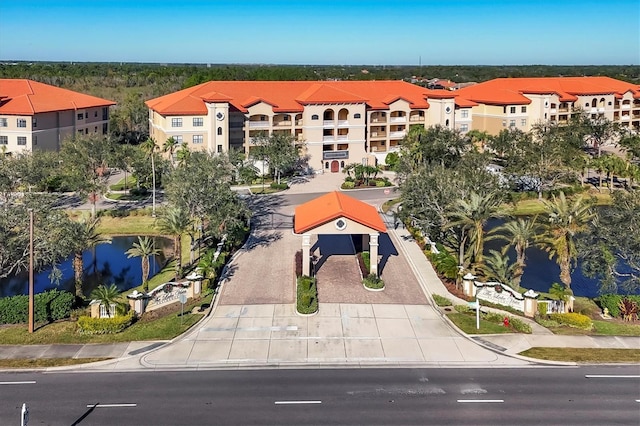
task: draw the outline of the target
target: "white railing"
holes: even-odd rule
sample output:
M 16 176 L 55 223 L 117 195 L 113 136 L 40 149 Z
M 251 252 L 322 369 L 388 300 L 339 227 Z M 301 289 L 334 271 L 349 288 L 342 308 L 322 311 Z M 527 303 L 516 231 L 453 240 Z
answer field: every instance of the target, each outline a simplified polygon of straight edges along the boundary
M 338 120 L 338 126 L 347 126 L 349 125 L 349 121 L 347 120 Z
M 411 116 L 410 119 L 411 122 L 415 122 L 424 121 L 425 119 L 425 117 L 423 116 Z
M 546 303 L 547 305 L 547 310 L 546 314 L 559 313 L 564 313 L 565 311 L 565 305 L 564 301 L 560 300 L 539 300 L 538 305 L 541 303 Z
M 391 123 L 403 123 L 407 121 L 406 117 L 391 117 L 390 120 Z
M 273 126 L 291 126 L 292 122 L 290 121 L 282 120 L 284 121 L 278 121 L 274 122 Z
M 100 318 L 107 318 L 114 317 L 116 313 L 116 305 L 111 303 L 109 311 L 108 309 L 107 311 L 107 306 L 103 304 L 101 304 L 99 308 L 99 312 Z
M 249 127 L 252 128 L 268 128 L 269 126 L 269 122 L 267 121 L 249 121 Z
M 550 111 L 551 114 L 553 114 L 557 113 L 557 109 L 555 108 L 551 108 Z
M 400 137 L 400 138 L 405 136 L 406 135 L 406 131 L 391 131 L 390 133 L 390 137 Z
M 621 107 L 621 109 L 629 109 L 631 108 L 630 104 L 622 104 Z
M 335 137 L 331 135 L 332 136 L 323 136 L 323 141 L 335 141 Z
M 385 123 L 387 122 L 386 118 L 382 117 L 371 118 L 371 123 Z
M 323 122 L 323 126 L 333 126 L 335 122 L 333 121 L 335 120 L 324 120 Z
M 338 141 L 343 141 L 348 140 L 348 135 L 338 135 L 337 138 Z

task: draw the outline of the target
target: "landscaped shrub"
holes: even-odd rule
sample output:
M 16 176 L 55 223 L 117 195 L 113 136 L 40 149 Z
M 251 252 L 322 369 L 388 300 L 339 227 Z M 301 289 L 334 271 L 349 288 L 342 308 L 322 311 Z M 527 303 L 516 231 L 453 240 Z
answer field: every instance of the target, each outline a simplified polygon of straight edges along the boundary
M 131 310 L 127 315 L 116 316 L 111 318 L 93 318 L 86 316 L 80 317 L 77 322 L 80 333 L 93 335 L 102 334 L 112 334 L 121 332 L 132 324 L 135 319 L 135 311 Z
M 471 312 L 471 309 L 466 305 L 455 305 L 454 308 L 458 313 L 466 314 L 467 313 Z M 475 310 L 474 311 L 475 313 Z
M 381 278 L 374 274 L 369 274 L 363 278 L 363 283 L 367 288 L 374 289 L 383 289 L 384 287 L 384 282 Z
M 614 317 L 618 317 L 621 315 L 620 308 L 620 302 L 625 298 L 640 304 L 640 295 L 626 295 L 626 296 L 615 294 L 607 294 L 599 296 L 596 301 L 603 311 L 606 307 L 610 315 Z
M 538 314 L 541 316 L 546 316 L 548 311 L 548 303 L 546 302 L 538 302 L 537 308 L 538 310 Z
M 624 297 L 619 304 L 620 313 L 622 317 L 625 321 L 633 321 L 638 319 L 638 303 L 634 301 L 627 297 Z
M 582 329 L 587 330 L 593 329 L 593 324 L 590 318 L 584 315 L 577 313 L 555 313 L 550 315 L 550 319 L 559 323 L 560 324 Z
M 294 261 L 295 271 L 296 277 L 301 277 L 302 275 L 302 251 L 300 250 L 295 253 Z
M 71 315 L 72 308 L 75 300 L 75 296 L 68 292 L 54 289 L 34 295 L 34 321 L 38 323 L 45 322 L 50 322 L 67 318 Z M 16 324 L 28 322 L 28 295 L 18 295 L 10 297 L 0 298 L 0 323 L 5 324 Z
M 452 305 L 452 304 L 451 300 L 443 296 L 437 294 L 433 294 L 433 299 L 437 306 L 448 306 Z
M 378 180 L 380 181 L 376 181 L 376 187 L 383 187 L 387 186 L 386 182 L 383 180 Z
M 284 190 L 288 189 L 288 187 L 287 183 L 282 183 L 272 182 L 270 185 L 271 188 L 277 190 Z
M 315 278 L 304 276 L 300 276 L 297 280 L 297 311 L 302 314 L 311 314 L 317 312 L 318 308 L 318 302 L 317 287 Z
M 510 317 L 509 316 L 510 325 L 517 331 L 522 333 L 531 334 L 532 330 L 531 326 L 527 323 L 518 318 Z
M 355 182 L 351 181 L 345 181 L 341 186 L 342 189 L 354 189 L 355 187 Z

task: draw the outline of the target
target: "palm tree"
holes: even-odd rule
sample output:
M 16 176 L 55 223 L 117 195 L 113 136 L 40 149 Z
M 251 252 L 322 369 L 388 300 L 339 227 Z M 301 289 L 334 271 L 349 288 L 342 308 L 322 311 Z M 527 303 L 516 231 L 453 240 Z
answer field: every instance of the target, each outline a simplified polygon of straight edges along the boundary
M 513 247 L 516 254 L 516 259 L 514 272 L 512 281 L 514 288 L 519 288 L 521 280 L 526 264 L 526 251 L 532 244 L 539 232 L 539 226 L 537 216 L 528 218 L 518 218 L 495 228 L 491 231 L 491 235 L 486 240 L 495 239 L 506 240 L 508 244 L 502 251 L 504 255 L 509 247 Z
M 152 172 L 152 217 L 155 217 L 156 213 L 156 192 L 155 194 L 156 186 L 155 161 L 155 153 L 158 148 L 156 141 L 152 138 L 148 138 L 145 142 L 140 145 L 143 150 L 151 160 Z
M 159 249 L 155 248 L 153 239 L 146 237 L 142 237 L 138 236 L 138 243 L 134 242 L 132 247 L 126 251 L 128 258 L 137 257 L 141 258 L 142 275 L 143 289 L 146 293 L 148 290 L 148 281 L 150 270 L 150 264 L 149 257 L 157 255 L 160 251 Z
M 216 272 L 217 260 L 214 260 L 215 254 L 215 249 L 210 249 L 205 252 L 205 254 L 200 257 L 198 264 L 198 268 L 203 277 L 207 280 L 207 287 L 210 288 L 211 286 L 211 282 L 216 278 Z
M 174 158 L 173 156 L 174 152 L 178 145 L 178 141 L 173 137 L 170 137 L 164 142 L 163 147 L 163 152 L 167 153 L 168 152 L 170 156 L 170 160 L 172 165 L 174 164 Z
M 547 216 L 547 222 L 543 224 L 543 232 L 537 243 L 541 247 L 549 253 L 549 258 L 555 257 L 560 269 L 560 280 L 569 290 L 571 283 L 571 268 L 577 258 L 576 239 L 577 235 L 587 230 L 588 224 L 595 215 L 592 209 L 592 203 L 584 198 L 582 194 L 572 200 L 567 200 L 564 193 L 560 192 L 559 197 L 554 196 L 551 201 L 543 200 Z
M 187 144 L 183 143 L 180 147 L 176 153 L 177 158 L 179 167 L 180 166 L 184 166 L 189 159 L 191 154 L 191 152 Z
M 117 306 L 121 303 L 120 298 L 120 292 L 115 284 L 112 283 L 111 285 L 107 287 L 103 285 L 101 285 L 94 289 L 91 294 L 91 298 L 96 300 L 100 300 L 100 305 L 105 306 L 109 317 L 111 317 L 113 312 L 111 306 L 115 304 Z
M 163 211 L 159 219 L 158 226 L 161 231 L 173 236 L 174 244 L 175 272 L 176 279 L 180 279 L 182 275 L 182 235 L 190 229 L 192 225 L 192 221 L 187 211 L 177 207 L 170 207 Z
M 90 219 L 74 223 L 74 240 L 75 246 L 73 264 L 75 283 L 75 295 L 79 298 L 83 298 L 83 274 L 84 270 L 83 253 L 85 250 L 95 248 L 98 244 L 105 243 L 111 243 L 111 238 L 102 235 L 97 232 L 97 226 L 100 219 Z
M 501 201 L 496 193 L 490 193 L 484 196 L 471 192 L 469 200 L 459 199 L 454 205 L 454 209 L 446 215 L 450 222 L 445 226 L 448 228 L 461 228 L 471 245 L 471 255 L 476 264 L 481 264 L 482 262 L 484 243 L 484 227 L 487 221 L 492 218 L 501 217 L 503 214 L 500 210 Z
M 510 263 L 510 259 L 506 253 L 495 250 L 489 250 L 489 253 L 484 260 L 484 263 L 480 265 L 478 269 L 484 274 L 487 279 L 491 279 L 510 286 L 517 290 L 520 286 L 514 282 L 518 268 L 518 263 Z

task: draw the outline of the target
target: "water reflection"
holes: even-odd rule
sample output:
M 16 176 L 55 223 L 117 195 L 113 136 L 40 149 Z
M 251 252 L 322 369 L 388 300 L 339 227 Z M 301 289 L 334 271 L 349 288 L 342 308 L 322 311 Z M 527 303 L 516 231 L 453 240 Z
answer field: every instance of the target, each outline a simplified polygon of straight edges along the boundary
M 92 250 L 88 250 L 83 253 L 84 274 L 84 283 L 83 288 L 85 296 L 89 297 L 92 290 L 101 284 L 109 285 L 113 283 L 122 291 L 135 287 L 141 283 L 141 257 L 128 258 L 125 253 L 137 240 L 138 236 L 122 236 L 113 238 L 111 244 L 101 244 Z M 73 256 L 69 256 L 59 267 L 62 274 L 58 285 L 50 281 L 51 267 L 34 275 L 34 288 L 36 294 L 55 288 L 75 293 L 74 275 L 72 263 Z M 10 296 L 28 293 L 28 273 L 24 272 L 16 277 L 0 280 L 0 297 Z M 150 259 L 150 277 L 158 273 L 167 260 L 166 255 L 172 252 L 172 243 L 171 239 L 160 237 L 153 238 L 156 247 L 160 249 L 160 254 Z

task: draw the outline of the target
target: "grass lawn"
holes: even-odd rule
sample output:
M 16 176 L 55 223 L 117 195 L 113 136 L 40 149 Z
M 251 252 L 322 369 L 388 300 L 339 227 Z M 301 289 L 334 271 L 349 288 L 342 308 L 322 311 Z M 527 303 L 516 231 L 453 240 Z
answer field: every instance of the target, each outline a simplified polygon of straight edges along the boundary
M 126 181 L 126 189 L 125 186 L 125 181 L 124 177 L 119 181 L 115 184 L 109 186 L 109 189 L 113 191 L 117 191 L 134 188 L 137 184 L 137 180 L 134 176 L 128 175 Z
M 532 199 L 528 199 L 517 202 L 517 206 L 514 210 L 512 205 L 504 205 L 509 210 L 511 214 L 518 216 L 523 215 L 527 216 L 532 215 L 540 214 L 544 213 L 544 205 L 541 200 L 536 198 Z M 595 197 L 596 201 L 596 205 L 607 205 L 611 204 L 611 196 L 609 191 L 600 192 L 594 191 L 590 191 L 584 194 Z
M 118 217 L 110 217 L 104 216 L 100 218 L 100 222 L 98 226 L 98 232 L 102 234 L 113 235 L 160 235 L 160 232 L 154 226 L 156 219 L 150 216 L 144 215 L 136 215 L 138 216 Z
M 43 358 L 41 359 L 0 359 L 0 368 L 41 368 L 65 366 L 83 364 L 97 362 L 107 360 L 112 358 Z
M 126 193 L 110 193 L 104 196 L 107 198 L 111 200 L 132 201 L 141 201 L 149 199 L 151 196 L 150 194 L 140 195 L 134 195 Z
M 202 314 L 191 314 L 192 308 L 211 303 L 212 295 L 208 296 L 185 304 L 184 311 L 184 316 L 181 320 L 179 303 L 175 304 L 175 311 L 153 321 L 144 320 L 144 317 L 122 332 L 117 334 L 97 335 L 88 335 L 78 334 L 75 321 L 62 321 L 37 327 L 34 333 L 30 334 L 26 325 L 13 325 L 0 327 L 0 344 L 19 345 L 52 344 L 116 343 L 121 342 L 153 340 L 169 340 L 183 333 L 202 318 Z
M 538 359 L 558 361 L 585 363 L 640 363 L 640 350 L 636 349 L 620 349 L 598 348 L 561 348 L 539 347 L 534 347 L 520 353 L 519 355 Z
M 270 194 L 282 192 L 285 190 L 272 188 L 268 185 L 264 187 L 264 191 L 262 186 L 252 186 L 251 185 L 250 190 L 252 194 Z
M 451 313 L 446 316 L 460 329 L 467 334 L 489 334 L 512 333 L 516 332 L 515 330 L 505 327 L 501 324 L 492 323 L 481 318 L 480 321 L 480 329 L 476 329 L 476 317 L 474 316 L 458 313 Z
M 596 335 L 619 336 L 640 336 L 640 324 L 636 323 L 625 323 L 601 320 L 593 320 L 593 324 L 594 326 L 592 330 L 584 330 L 572 327 L 565 326 L 557 327 L 549 327 L 549 330 L 558 335 Z
M 401 198 L 398 198 L 390 200 L 384 202 L 381 207 L 382 212 L 385 213 L 392 207 L 397 204 L 401 202 Z

